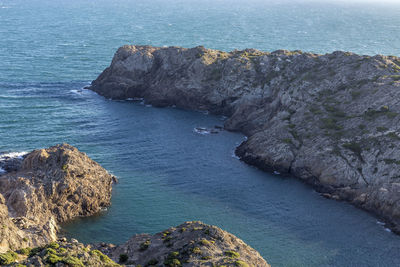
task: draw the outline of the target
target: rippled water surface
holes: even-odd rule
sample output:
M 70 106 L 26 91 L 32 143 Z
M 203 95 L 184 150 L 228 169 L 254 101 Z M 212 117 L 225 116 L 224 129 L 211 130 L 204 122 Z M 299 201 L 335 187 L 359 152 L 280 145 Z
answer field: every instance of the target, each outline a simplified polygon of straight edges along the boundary
M 169 108 L 163 109 L 148 107 L 139 103 L 110 101 L 82 88 L 90 83 L 109 63 L 116 48 L 127 43 L 159 45 L 177 45 L 189 47 L 199 45 L 226 50 L 252 47 L 264 50 L 297 49 L 322 53 L 338 50 L 349 50 L 364 54 L 378 53 L 400 55 L 400 7 L 395 5 L 325 4 L 290 1 L 276 3 L 271 1 L 155 1 L 132 0 L 102 1 L 77 0 L 65 1 L 42 1 L 0 0 L 0 151 L 25 151 L 64 142 L 75 145 L 120 178 L 120 184 L 114 187 L 112 208 L 98 216 L 77 220 L 63 227 L 67 233 L 85 242 L 103 241 L 121 243 L 134 234 L 145 232 L 154 233 L 187 220 L 199 220 L 222 227 L 236 235 L 256 249 L 274 266 L 400 266 L 400 238 L 387 231 L 374 217 L 347 204 L 324 199 L 308 187 L 295 180 L 265 173 L 244 164 L 233 156 L 234 149 L 245 137 L 239 134 L 224 132 L 218 134 L 202 135 L 192 131 L 197 126 L 211 127 L 223 124 L 223 118 Z

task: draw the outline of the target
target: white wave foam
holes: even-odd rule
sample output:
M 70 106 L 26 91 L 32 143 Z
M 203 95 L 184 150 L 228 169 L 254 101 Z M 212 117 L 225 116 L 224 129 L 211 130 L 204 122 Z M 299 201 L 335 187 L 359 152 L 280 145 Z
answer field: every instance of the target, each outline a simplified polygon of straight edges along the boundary
M 272 172 L 276 175 L 280 175 L 280 172 L 276 171 Z
M 240 160 L 240 157 L 236 155 L 235 151 L 234 151 L 231 156 L 236 159 Z
M 379 225 L 385 225 L 385 223 L 380 221 L 375 222 Z
M 198 133 L 199 134 L 206 135 L 211 133 L 210 130 L 206 129 L 208 128 L 202 127 L 196 127 L 195 129 L 194 127 L 194 132 Z
M 7 160 L 5 159 L 17 158 L 22 159 L 24 155 L 28 154 L 28 152 L 24 152 L 26 151 L 22 152 L 13 152 L 0 154 L 0 161 Z
M 82 89 L 74 89 L 69 91 L 72 93 L 81 95 L 83 91 Z
M 0 175 L 4 173 L 6 173 L 6 171 L 4 169 L 0 168 Z
M 388 228 L 384 228 L 385 231 L 388 232 L 393 232 Z

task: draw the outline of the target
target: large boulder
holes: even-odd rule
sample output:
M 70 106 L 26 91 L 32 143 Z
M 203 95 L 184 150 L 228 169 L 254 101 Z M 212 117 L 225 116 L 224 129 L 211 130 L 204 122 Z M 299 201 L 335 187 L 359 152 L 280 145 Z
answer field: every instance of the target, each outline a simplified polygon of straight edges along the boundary
M 78 216 L 90 216 L 110 205 L 113 176 L 86 155 L 74 147 L 67 144 L 63 144 L 44 149 L 36 150 L 24 156 L 22 161 L 18 168 L 10 172 L 6 172 L 0 176 L 0 226 L 0 235 L 4 236 L 0 244 L 0 252 L 21 247 L 38 246 L 56 240 L 59 229 L 58 224 Z

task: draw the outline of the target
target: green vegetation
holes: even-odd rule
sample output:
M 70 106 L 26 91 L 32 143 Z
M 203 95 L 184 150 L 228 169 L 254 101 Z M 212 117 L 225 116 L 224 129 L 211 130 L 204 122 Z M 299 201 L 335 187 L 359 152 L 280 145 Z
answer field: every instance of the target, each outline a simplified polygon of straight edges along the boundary
M 396 118 L 395 117 L 399 114 L 395 112 L 391 112 L 389 111 L 385 113 L 386 116 L 390 119 Z
M 203 245 L 206 246 L 210 246 L 211 244 L 208 240 L 204 239 L 203 239 L 199 242 Z
M 201 249 L 199 247 L 195 247 L 192 249 L 192 253 L 197 254 L 201 254 Z
M 19 254 L 24 255 L 29 255 L 32 249 L 28 247 L 27 248 L 23 248 L 17 251 Z
M 360 156 L 362 151 L 362 149 L 360 145 L 361 144 L 359 144 L 355 142 L 349 142 L 351 143 L 346 143 L 342 145 L 343 147 L 348 149 L 355 153 L 356 154 Z
M 339 125 L 337 125 L 337 120 L 333 118 L 322 118 L 321 120 L 322 124 L 321 128 L 324 129 L 341 130 L 343 129 L 343 127 Z
M 175 267 L 179 267 L 182 266 L 182 265 L 178 258 L 179 256 L 179 252 L 175 251 L 176 252 L 171 252 L 165 260 L 164 263 L 165 266 Z
M 46 246 L 48 248 L 57 249 L 61 246 L 56 242 L 52 242 Z
M 67 170 L 68 166 L 69 165 L 64 164 L 63 166 L 62 164 L 62 170 L 65 170 L 63 171 Z
M 152 266 L 154 266 L 158 264 L 158 260 L 154 258 L 150 260 L 146 263 L 145 267 Z
M 315 115 L 322 114 L 322 112 L 318 107 L 312 106 L 314 107 L 310 107 L 310 109 L 309 109 L 311 113 L 313 113 Z
M 351 94 L 353 100 L 358 98 L 361 94 L 363 92 L 359 91 L 352 91 Z
M 139 250 L 141 251 L 145 251 L 150 246 L 151 242 L 150 240 L 146 240 L 146 241 L 140 244 Z
M 104 255 L 101 251 L 97 250 L 93 250 L 89 253 L 94 256 L 95 255 L 96 255 L 101 259 L 99 260 L 105 263 L 114 263 L 108 256 Z
M 38 247 L 31 249 L 31 250 L 29 254 L 29 258 L 30 257 L 34 256 L 40 252 L 45 248 L 42 247 Z
M 63 261 L 63 258 L 59 256 L 56 254 L 48 254 L 45 259 L 46 262 L 51 264 L 55 264 L 59 262 Z
M 232 258 L 239 258 L 240 256 L 241 255 L 237 252 L 230 250 L 226 251 L 225 250 L 224 254 L 229 257 Z
M 332 113 L 333 116 L 338 117 L 346 117 L 346 114 L 344 112 L 337 108 L 333 106 L 325 105 L 324 106 L 325 110 L 331 113 Z
M 287 144 L 293 144 L 292 139 L 290 138 L 283 138 L 285 139 L 281 139 L 281 141 Z
M 235 261 L 235 266 L 240 267 L 249 267 L 249 265 L 243 261 L 239 260 L 237 261 Z
M 400 139 L 400 138 L 395 132 L 391 132 L 386 135 L 387 136 L 393 139 L 398 140 Z
M 119 261 L 120 263 L 124 263 L 128 261 L 129 257 L 127 254 L 120 254 L 119 257 Z
M 378 130 L 376 131 L 380 132 L 384 132 L 390 129 L 388 129 L 388 128 L 380 126 L 379 126 L 375 128 Z
M 17 258 L 17 254 L 15 252 L 9 251 L 8 252 L 0 254 L 0 263 L 1 265 L 5 265 L 13 263 Z
M 393 159 L 387 158 L 382 160 L 387 164 L 395 164 L 400 165 L 400 160 Z
M 75 267 L 82 267 L 80 266 L 84 267 L 84 265 L 82 261 L 76 257 L 70 256 L 68 256 L 62 260 L 62 262 L 70 266 Z
M 172 240 L 172 237 L 170 236 L 166 236 L 163 240 L 164 243 L 168 242 Z

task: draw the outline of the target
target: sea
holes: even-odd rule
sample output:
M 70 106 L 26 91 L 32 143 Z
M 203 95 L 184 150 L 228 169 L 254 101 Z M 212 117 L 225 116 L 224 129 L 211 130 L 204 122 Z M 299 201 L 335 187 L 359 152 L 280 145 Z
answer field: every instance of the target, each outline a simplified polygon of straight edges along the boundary
M 216 134 L 195 130 L 200 127 L 209 128 L 223 125 L 225 118 L 200 112 L 168 108 L 155 108 L 138 101 L 111 101 L 83 88 L 91 83 L 110 63 L 117 48 L 125 44 L 192 47 L 200 45 L 226 51 L 249 48 L 271 51 L 280 49 L 295 50 L 324 54 L 339 50 L 369 55 L 379 54 L 400 56 L 400 3 L 380 1 L 350 1 L 195 0 L 0 0 L 0 151 L 15 154 L 66 142 L 77 147 L 119 178 L 119 183 L 113 187 L 112 206 L 93 217 L 76 219 L 62 226 L 64 234 L 86 243 L 101 242 L 123 243 L 133 235 L 140 233 L 155 233 L 187 221 L 198 220 L 218 226 L 232 233 L 257 250 L 273 266 L 400 266 L 400 236 L 395 235 L 377 218 L 346 203 L 325 199 L 311 188 L 294 178 L 261 171 L 242 162 L 235 156 L 234 149 L 247 138 L 242 134 L 223 131 Z

